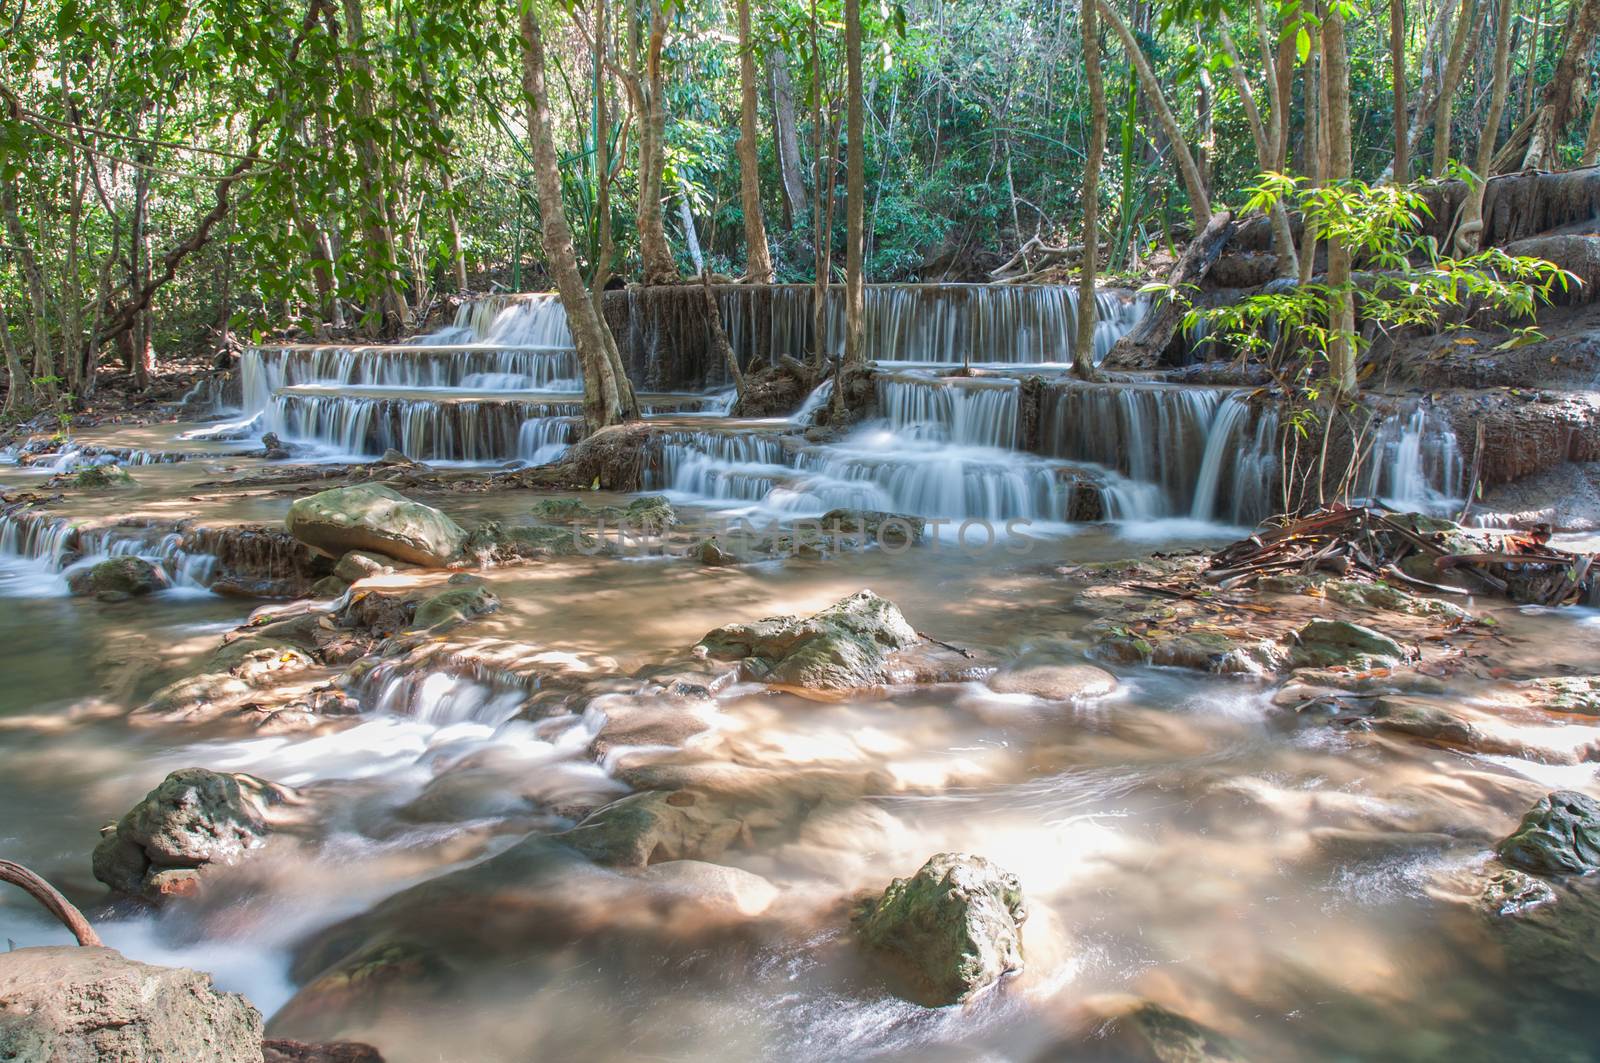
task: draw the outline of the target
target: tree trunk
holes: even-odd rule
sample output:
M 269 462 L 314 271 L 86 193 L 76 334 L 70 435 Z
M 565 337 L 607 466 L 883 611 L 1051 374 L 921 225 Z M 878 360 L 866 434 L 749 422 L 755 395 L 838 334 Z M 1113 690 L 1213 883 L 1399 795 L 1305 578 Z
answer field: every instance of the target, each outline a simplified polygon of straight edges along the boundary
M 25 403 L 31 404 L 32 388 L 12 338 L 3 298 L 0 298 L 0 353 L 3 353 L 7 377 L 7 395 L 3 409 L 10 414 L 22 409 Z
M 1555 170 L 1558 165 L 1558 146 L 1577 110 L 1579 76 L 1585 74 L 1600 22 L 1600 0 L 1581 0 L 1581 5 L 1570 10 L 1564 36 L 1566 44 L 1550 82 L 1545 88 L 1539 107 L 1529 118 L 1528 149 L 1522 161 L 1522 169 Z
M 542 36 L 532 13 L 531 0 L 523 0 L 520 15 L 523 86 L 541 217 L 542 240 L 548 266 L 568 318 L 584 380 L 584 418 L 589 432 L 637 416 L 637 405 L 625 375 L 619 373 L 620 363 L 608 330 L 584 286 L 577 262 L 572 232 L 563 210 L 560 169 L 551 128 Z
M 1180 325 L 1184 312 L 1180 298 L 1161 300 L 1149 310 L 1135 327 L 1112 347 L 1103 364 L 1120 369 L 1143 369 L 1155 366 Z M 1219 257 L 1234 229 L 1231 212 L 1224 210 L 1213 214 L 1206 227 L 1191 241 L 1167 278 L 1167 284 L 1180 293 L 1199 283 Z
M 1329 4 L 1323 9 L 1322 50 L 1328 178 L 1334 182 L 1349 179 L 1352 167 L 1349 79 L 1343 20 L 1340 6 Z M 1328 242 L 1327 285 L 1336 291 L 1335 332 L 1328 354 L 1330 379 L 1337 394 L 1352 394 L 1356 391 L 1354 295 L 1348 288 L 1351 277 L 1351 252 L 1340 237 L 1333 235 Z
M 767 68 L 772 91 L 775 140 L 784 196 L 786 228 L 792 229 L 807 212 L 793 88 L 788 71 L 786 54 L 774 47 L 767 55 Z
M 814 179 L 813 184 L 813 206 L 814 284 L 812 297 L 813 361 L 819 370 L 828 356 L 826 330 L 828 289 L 831 267 L 831 241 L 838 125 L 835 119 L 825 155 L 823 127 L 824 104 L 820 30 L 817 0 L 810 0 L 809 34 L 811 47 Z
M 1220 39 L 1230 60 L 1229 72 L 1233 79 L 1249 124 L 1257 154 L 1259 172 L 1277 171 L 1278 103 L 1274 102 L 1273 131 L 1269 134 L 1262 118 L 1239 52 L 1227 30 L 1223 27 L 1220 31 Z M 1278 256 L 1278 275 L 1287 277 L 1298 276 L 1298 266 L 1288 213 L 1281 201 L 1275 201 L 1270 212 L 1274 246 Z M 1273 51 L 1263 26 L 1259 36 L 1268 71 L 1269 92 L 1276 96 L 1277 76 L 1272 64 Z
M 741 131 L 737 149 L 740 165 L 741 202 L 747 245 L 746 279 L 752 283 L 767 284 L 772 280 L 773 270 L 761 208 L 758 162 L 758 100 L 757 77 L 748 0 L 736 0 L 740 41 Z
M 1461 6 L 1443 77 L 1441 81 L 1434 119 L 1435 137 L 1432 161 L 1432 177 L 1436 180 L 1442 179 L 1447 165 L 1452 133 L 1453 108 L 1456 90 L 1469 56 L 1475 51 L 1478 34 L 1473 31 L 1473 20 L 1477 9 L 1476 0 L 1461 0 Z
M 722 357 L 735 387 L 737 398 L 742 399 L 745 391 L 743 375 L 737 357 L 729 342 L 721 321 L 720 308 L 712 290 L 709 271 L 703 270 L 700 275 L 713 355 Z
M 1408 131 L 1406 117 L 1408 95 L 1405 62 L 1405 0 L 1390 0 L 1389 13 L 1389 39 L 1392 79 L 1395 149 L 1391 166 L 1395 182 L 1400 185 L 1408 184 L 1410 167 Z
M 862 36 L 859 0 L 845 0 L 846 65 L 847 81 L 847 162 L 846 183 L 847 217 L 845 347 L 845 364 L 859 364 L 865 361 L 863 326 L 864 304 L 864 95 L 862 75 Z
M 632 84 L 636 115 L 639 122 L 639 193 L 638 216 L 640 248 L 645 284 L 668 284 L 679 278 L 666 235 L 662 207 L 664 199 L 662 189 L 665 148 L 665 119 L 664 74 L 661 63 L 667 24 L 660 0 L 649 0 L 649 36 L 645 52 L 645 69 L 642 77 L 636 74 Z
M 610 150 L 610 114 L 606 96 L 605 45 L 608 35 L 607 0 L 595 0 L 595 22 L 592 54 L 595 124 L 594 134 L 595 158 L 594 171 L 597 177 L 595 202 L 597 251 L 590 282 L 590 296 L 597 315 L 604 321 L 604 298 L 611 276 L 611 267 L 614 250 L 610 199 L 611 163 Z
M 1597 99 L 1586 134 L 1585 142 L 1579 165 L 1581 168 L 1593 166 L 1600 157 L 1600 99 Z
M 396 335 L 410 325 L 410 312 L 395 275 L 396 239 L 390 220 L 391 200 L 380 177 L 385 167 L 370 136 L 359 134 L 354 138 L 359 164 L 358 182 L 361 196 L 365 238 L 370 247 L 368 267 L 376 272 L 379 286 L 377 296 L 385 332 Z M 361 0 L 343 0 L 352 77 L 352 94 L 359 128 L 369 126 L 375 120 L 371 88 L 374 76 L 367 54 Z
M 4 215 L 7 237 L 25 281 L 29 297 L 32 352 L 32 381 L 42 381 L 33 385 L 52 399 L 57 391 L 54 379 L 56 373 L 54 352 L 50 339 L 50 299 L 44 277 L 20 219 L 15 183 L 9 179 L 0 179 L 0 214 Z
M 1396 124 L 1406 129 L 1406 153 L 1408 161 L 1415 153 L 1423 133 L 1434 113 L 1436 94 L 1439 82 L 1436 73 L 1438 66 L 1437 55 L 1441 47 L 1457 0 L 1441 0 L 1425 41 L 1422 58 L 1423 78 L 1418 87 L 1415 109 L 1408 119 L 1404 113 L 1396 116 Z M 1390 165 L 1379 179 L 1380 183 L 1395 178 L 1396 171 L 1392 159 Z
M 1084 67 L 1089 90 L 1091 122 L 1084 173 L 1082 196 L 1084 223 L 1084 249 L 1079 280 L 1076 331 L 1072 357 L 1073 374 L 1088 380 L 1097 375 L 1094 359 L 1094 339 L 1097 322 L 1095 294 L 1099 237 L 1098 220 L 1099 178 L 1103 163 L 1108 121 L 1095 3 L 1080 3 L 1080 13 Z
M 1474 169 L 1477 181 L 1470 191 L 1455 238 L 1455 249 L 1458 254 L 1469 255 L 1479 250 L 1482 244 L 1482 212 L 1489 173 L 1495 153 L 1496 135 L 1507 100 L 1509 85 L 1510 32 L 1513 0 L 1497 0 L 1498 7 L 1491 101 L 1479 141 Z
M 1160 83 L 1132 33 L 1107 0 L 1098 0 L 1099 9 L 1119 38 L 1136 70 L 1146 96 L 1156 114 L 1160 128 L 1169 141 L 1176 156 L 1197 226 L 1204 227 L 1210 219 L 1210 205 L 1202 176 L 1174 115 L 1166 102 Z
M 680 222 L 684 232 L 686 250 L 697 273 L 704 272 L 705 264 L 692 211 L 688 189 L 681 179 L 677 198 Z

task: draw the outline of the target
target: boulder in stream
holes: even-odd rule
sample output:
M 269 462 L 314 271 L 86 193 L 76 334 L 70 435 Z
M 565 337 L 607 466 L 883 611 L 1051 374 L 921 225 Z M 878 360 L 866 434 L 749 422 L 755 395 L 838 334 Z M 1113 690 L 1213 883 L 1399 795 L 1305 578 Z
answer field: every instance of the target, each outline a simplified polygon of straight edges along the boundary
M 1317 618 L 1304 625 L 1297 633 L 1298 643 L 1292 656 L 1295 667 L 1317 667 L 1348 666 L 1366 669 L 1377 667 L 1393 667 L 1408 657 L 1407 651 L 1395 640 L 1371 628 L 1347 621 Z
M 1116 677 L 1106 670 L 1087 664 L 1061 663 L 1046 660 L 1025 658 L 994 673 L 987 682 L 991 690 L 1004 694 L 1022 694 L 1049 701 L 1081 701 L 1105 696 L 1113 692 L 1118 684 Z
M 482 583 L 468 585 L 450 587 L 418 603 L 411 622 L 414 627 L 429 630 L 454 626 L 499 609 L 499 599 Z
M 265 807 L 282 799 L 276 787 L 250 776 L 214 772 L 200 767 L 176 770 L 105 832 L 92 857 L 95 877 L 115 890 L 156 902 L 175 895 L 187 895 L 199 887 L 199 872 L 209 866 L 234 864 L 248 851 L 260 846 L 271 831 Z
M 147 594 L 167 588 L 171 583 L 165 572 L 156 564 L 138 556 L 120 556 L 106 559 L 89 567 L 75 571 L 68 576 L 68 585 L 73 594 L 85 596 L 91 595 L 102 601 L 116 601 Z
M 935 1006 L 964 1002 L 996 984 L 1003 975 L 1023 968 L 1021 929 L 1026 917 L 1019 880 L 982 857 L 957 853 L 937 854 L 911 877 L 893 880 L 881 896 L 863 904 L 854 915 L 854 926 L 862 947 L 907 980 L 918 998 Z
M 336 558 L 354 549 L 421 565 L 440 567 L 459 555 L 468 535 L 452 518 L 436 509 L 411 500 L 385 485 L 369 484 L 328 490 L 294 501 L 286 517 L 286 528 L 299 540 Z
M 776 810 L 734 807 L 733 803 L 688 789 L 668 792 L 650 791 L 629 795 L 595 810 L 572 829 L 554 836 L 600 864 L 619 867 L 639 867 L 668 861 L 715 860 L 730 847 L 749 838 L 751 830 L 777 826 L 783 820 Z
M 153 966 L 127 959 L 111 948 L 89 946 L 50 946 L 18 949 L 0 954 L 0 1059 L 73 1063 L 93 1061 L 205 1061 L 209 1063 L 262 1063 L 262 1017 L 242 995 L 217 991 L 208 975 L 188 969 Z
M 1034 1063 L 1067 1063 L 1082 1060 L 1111 1061 L 1118 1063 L 1242 1063 L 1245 1057 L 1227 1038 L 1181 1014 L 1147 999 L 1112 994 L 1089 998 L 1079 1006 L 1080 1015 L 1076 1024 L 1083 1032 L 1076 1038 L 1053 1046 L 1034 1058 Z
M 731 624 L 708 633 L 695 648 L 696 654 L 718 660 L 739 660 L 746 677 L 776 685 L 815 690 L 846 691 L 869 687 L 883 682 L 891 654 L 916 644 L 919 637 L 894 604 L 865 589 L 808 618 L 773 617 L 746 624 Z
M 1555 791 L 1540 800 L 1523 818 L 1517 829 L 1499 845 L 1498 852 L 1503 861 L 1522 870 L 1545 875 L 1587 874 L 1600 869 L 1600 804 L 1583 794 L 1573 791 Z

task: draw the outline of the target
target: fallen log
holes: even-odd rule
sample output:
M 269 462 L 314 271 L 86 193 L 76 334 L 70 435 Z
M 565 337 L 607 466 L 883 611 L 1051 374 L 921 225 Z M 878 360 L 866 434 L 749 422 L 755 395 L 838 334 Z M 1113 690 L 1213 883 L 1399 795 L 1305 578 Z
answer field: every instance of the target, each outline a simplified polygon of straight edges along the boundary
M 1102 364 L 1108 369 L 1147 369 L 1155 366 L 1181 324 L 1186 301 L 1169 297 L 1158 300 L 1132 330 L 1116 342 Z M 1199 284 L 1216 261 L 1234 231 L 1233 217 L 1230 211 L 1220 211 L 1213 215 L 1203 231 L 1191 241 L 1169 275 L 1167 282 L 1172 288 L 1179 291 Z

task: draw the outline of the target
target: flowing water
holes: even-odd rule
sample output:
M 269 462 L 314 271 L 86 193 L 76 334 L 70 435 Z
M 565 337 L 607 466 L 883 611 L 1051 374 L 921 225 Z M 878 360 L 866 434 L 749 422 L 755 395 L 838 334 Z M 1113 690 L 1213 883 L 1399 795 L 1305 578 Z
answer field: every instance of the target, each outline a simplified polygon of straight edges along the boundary
M 936 345 L 879 376 L 879 419 L 820 444 L 800 436 L 826 391 L 789 420 L 729 420 L 723 396 L 663 397 L 649 484 L 677 499 L 690 541 L 734 515 L 791 521 L 843 505 L 1016 525 L 992 543 L 946 534 L 919 546 L 712 569 L 657 555 L 564 558 L 481 573 L 502 605 L 437 656 L 386 659 L 346 683 L 360 711 L 307 732 L 261 733 L 236 724 L 131 727 L 127 714 L 168 681 L 201 671 L 221 638 L 261 603 L 207 594 L 208 560 L 173 522 L 278 521 L 294 495 L 215 483 L 265 464 L 162 427 L 85 432 L 78 446 L 186 457 L 135 468 L 136 488 L 71 498 L 59 517 L 0 516 L 0 640 L 9 646 L 0 715 L 0 854 L 42 871 L 89 911 L 109 943 L 142 960 L 196 966 L 252 999 L 280 1035 L 370 1040 L 392 1061 L 583 1059 L 1078 1059 L 1054 1049 L 1083 1003 L 1105 993 L 1146 996 L 1230 1036 L 1252 1060 L 1592 1058 L 1594 972 L 1511 976 L 1495 939 L 1448 894 L 1539 795 L 1557 784 L 1597 792 L 1589 750 L 1600 748 L 1595 718 L 1506 714 L 1494 724 L 1520 742 L 1491 757 L 1387 735 L 1286 723 L 1262 681 L 1118 664 L 1116 693 L 1084 704 L 996 694 L 979 682 L 904 687 L 824 703 L 737 683 L 683 705 L 645 677 L 678 667 L 703 633 L 729 622 L 816 611 L 866 586 L 897 603 L 917 630 L 996 660 L 1085 661 L 1095 607 L 1074 573 L 1092 562 L 1220 543 L 1270 509 L 1278 427 L 1272 414 L 1236 390 L 1045 380 L 1036 451 L 1025 451 L 1024 380 L 1000 358 L 980 377 L 941 377 L 925 363 L 952 360 Z M 573 440 L 559 366 L 561 332 L 546 300 L 469 303 L 450 333 L 396 354 L 259 352 L 255 415 L 301 445 L 482 463 L 547 459 Z M 927 1009 L 897 998 L 849 944 L 848 904 L 943 851 L 978 852 L 1019 876 L 1028 905 L 1025 972 L 966 1008 Z M 300 789 L 299 822 L 192 899 L 153 913 L 107 902 L 88 865 L 98 832 L 176 767 L 244 771 Z M 540 840 L 664 766 L 695 766 L 718 792 L 746 796 L 776 819 L 718 859 L 767 881 L 775 891 L 761 915 L 731 920 L 644 873 L 603 871 Z M 1512 676 L 1595 670 L 1600 616 L 1466 602 L 1499 617 L 1493 667 Z M 1436 427 L 1419 406 L 1378 435 L 1371 493 L 1434 502 L 1463 489 Z M 302 987 L 348 944 L 426 946 L 425 975 L 367 996 Z M 66 568 L 130 551 L 162 563 L 177 586 L 145 600 L 105 603 L 66 595 Z M 439 493 L 422 497 L 462 521 L 526 522 L 531 494 Z M 0 892 L 0 935 L 22 946 L 66 938 L 20 895 Z M 1498 679 L 1485 664 L 1429 694 L 1443 704 L 1494 705 Z M 0 485 L 38 489 L 50 468 L 0 466 Z M 522 362 L 471 348 L 491 336 L 532 353 Z M 918 343 L 993 324 L 918 324 Z M 380 576 L 373 587 L 442 583 L 444 573 Z M 592 684 L 576 712 L 552 707 L 571 683 Z M 1070 519 L 1090 495 L 1106 521 Z M 594 506 L 628 501 L 589 491 Z

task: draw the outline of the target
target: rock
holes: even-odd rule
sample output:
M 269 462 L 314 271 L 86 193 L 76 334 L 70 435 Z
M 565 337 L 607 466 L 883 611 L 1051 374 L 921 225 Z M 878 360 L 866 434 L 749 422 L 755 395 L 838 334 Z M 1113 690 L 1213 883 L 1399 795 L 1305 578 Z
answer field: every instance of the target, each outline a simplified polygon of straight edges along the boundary
M 482 584 L 469 586 L 455 586 L 425 599 L 418 604 L 411 623 L 414 627 L 432 630 L 455 625 L 492 612 L 499 608 L 499 599 Z
M 167 588 L 172 584 L 162 568 L 138 556 L 118 556 L 102 561 L 86 569 L 77 570 L 68 576 L 68 588 L 76 595 L 92 595 L 101 600 L 121 600 L 129 597 L 143 595 Z
M 1600 716 L 1600 676 L 1579 676 L 1575 677 L 1551 677 L 1529 680 L 1521 685 L 1531 691 L 1543 707 L 1552 710 L 1577 714 Z
M 217 991 L 208 975 L 185 969 L 153 966 L 129 960 L 109 947 L 53 946 L 18 949 L 0 954 L 0 1059 L 44 1063 L 118 1063 L 202 1061 L 209 1063 L 262 1063 L 262 1018 L 242 995 Z
M 1540 800 L 1523 818 L 1517 829 L 1499 845 L 1498 852 L 1504 863 L 1537 874 L 1587 874 L 1600 868 L 1600 804 L 1583 794 L 1572 791 L 1555 791 Z
M 722 546 L 715 535 L 700 541 L 690 549 L 688 557 L 702 565 L 713 567 L 733 565 L 740 563 L 738 557 Z
M 133 711 L 131 723 L 176 723 L 201 721 L 217 717 L 237 706 L 241 699 L 251 694 L 254 688 L 247 682 L 227 672 L 208 672 L 178 680 L 156 691 L 151 700 Z
M 584 519 L 592 516 L 591 509 L 580 500 L 571 498 L 554 498 L 540 500 L 531 507 L 531 511 L 535 517 L 541 520 L 555 522 L 570 522 Z
M 903 546 L 922 541 L 925 530 L 924 518 L 877 511 L 842 509 L 834 509 L 825 514 L 819 522 L 824 530 L 833 535 L 848 535 L 862 537 L 881 546 Z
M 750 824 L 723 804 L 688 789 L 669 792 L 653 791 L 630 795 L 597 809 L 573 828 L 555 836 L 601 865 L 639 867 L 667 861 L 690 860 L 714 860 L 736 842 L 748 836 Z
M 332 574 L 351 584 L 361 579 L 393 572 L 391 560 L 378 554 L 362 551 L 349 551 L 341 557 Z
M 1374 704 L 1370 719 L 1375 727 L 1419 738 L 1475 749 L 1483 743 L 1483 736 L 1471 723 L 1440 706 L 1411 698 L 1382 698 Z
M 1244 1063 L 1238 1048 L 1218 1033 L 1152 1001 L 1119 995 L 1110 995 L 1088 999 L 1082 1004 L 1084 1035 L 1074 1041 L 1055 1046 L 1035 1058 L 1035 1063 L 1064 1063 L 1068 1061 L 1089 1060 L 1120 1063 Z
M 262 435 L 261 440 L 263 447 L 262 457 L 266 460 L 286 460 L 292 456 L 290 451 L 275 433 L 268 432 Z
M 1515 869 L 1501 869 L 1486 882 L 1479 898 L 1479 904 L 1487 914 L 1498 917 L 1516 916 L 1542 905 L 1554 902 L 1556 898 L 1554 891 L 1547 883 Z
M 598 539 L 577 527 L 525 526 L 506 527 L 499 521 L 485 521 L 474 530 L 464 544 L 463 552 L 480 565 L 506 564 L 545 558 L 603 553 L 604 545 Z
M 763 914 L 778 896 L 778 889 L 764 877 L 740 869 L 696 860 L 673 860 L 650 865 L 642 874 L 643 879 L 669 892 L 690 895 L 699 903 L 753 917 Z
M 880 897 L 862 904 L 852 920 L 862 946 L 911 981 L 918 996 L 932 1005 L 947 1005 L 965 1001 L 996 984 L 1003 975 L 1023 968 L 1021 929 L 1026 913 L 1017 879 L 981 857 L 946 852 L 932 857 L 913 877 L 893 881 Z
M 728 625 L 708 633 L 694 649 L 697 655 L 719 660 L 740 660 L 747 677 L 774 684 L 816 690 L 849 691 L 882 683 L 891 652 L 913 646 L 919 638 L 895 605 L 870 591 L 861 591 L 806 619 L 791 617 L 768 618 L 749 624 Z
M 1474 619 L 1470 613 L 1451 602 L 1433 598 L 1419 597 L 1387 584 L 1344 580 L 1328 580 L 1321 585 L 1324 595 L 1328 598 L 1345 604 L 1360 605 L 1418 616 L 1433 616 L 1456 622 L 1465 622 Z
M 1092 665 L 1078 664 L 1028 663 L 1023 661 L 995 673 L 989 680 L 988 686 L 997 693 L 1022 694 L 1053 701 L 1071 701 L 1102 697 L 1114 691 L 1119 683 L 1111 673 Z
M 108 830 L 93 853 L 94 876 L 115 890 L 157 902 L 171 895 L 192 892 L 197 885 L 195 873 L 209 866 L 234 864 L 249 850 L 260 846 L 271 830 L 265 815 L 265 805 L 279 799 L 272 786 L 250 776 L 219 773 L 198 767 L 175 771 Z
M 349 587 L 350 582 L 337 575 L 330 575 L 321 578 L 312 584 L 310 591 L 311 597 L 319 599 L 336 598 L 343 594 Z
M 386 466 L 411 466 L 419 464 L 403 453 L 393 448 L 388 448 L 375 464 Z
M 1242 641 L 1217 632 L 1201 631 L 1186 631 L 1167 636 L 1152 632 L 1148 636 L 1131 633 L 1114 624 L 1095 642 L 1094 653 L 1103 659 L 1115 662 L 1185 668 L 1222 675 L 1264 676 L 1277 672 L 1285 664 L 1286 656 L 1277 644 L 1268 640 Z
M 136 481 L 124 468 L 115 464 L 86 465 L 71 476 L 71 486 L 88 490 L 101 490 L 136 486 Z
M 1396 666 L 1409 655 L 1404 648 L 1393 639 L 1370 628 L 1346 621 L 1319 618 L 1311 621 L 1298 631 L 1298 644 L 1291 655 L 1295 667 L 1318 667 L 1347 666 L 1365 669 Z
M 384 1058 L 373 1046 L 358 1042 L 340 1041 L 315 1044 L 283 1039 L 263 1041 L 262 1047 L 263 1063 L 384 1063 Z
M 384 485 L 371 484 L 328 490 L 293 502 L 288 513 L 285 526 L 297 539 L 334 557 L 352 550 L 361 550 L 421 565 L 441 567 L 459 554 L 467 538 L 465 531 L 443 512 L 410 500 Z
M 652 535 L 661 535 L 679 522 L 671 503 L 662 495 L 648 495 L 632 500 L 621 512 L 621 527 L 628 532 L 641 532 Z

